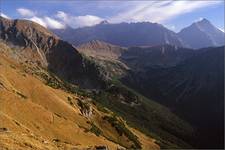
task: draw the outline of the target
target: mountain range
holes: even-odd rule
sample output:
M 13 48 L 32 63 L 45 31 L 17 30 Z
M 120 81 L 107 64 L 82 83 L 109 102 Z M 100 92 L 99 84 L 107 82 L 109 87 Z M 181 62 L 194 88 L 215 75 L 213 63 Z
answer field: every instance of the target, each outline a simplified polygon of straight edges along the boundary
M 224 106 L 224 83 L 224 45 L 223 47 L 224 33 L 219 32 L 206 18 L 177 33 L 169 30 L 157 23 L 129 23 L 111 24 L 103 22 L 95 26 L 75 29 L 69 28 L 51 31 L 32 21 L 17 19 L 13 20 L 0 17 L 0 110 L 0 138 L 0 147 L 11 149 L 136 149 L 151 149 L 168 148 L 172 149 L 191 148 L 223 148 L 224 134 Z M 197 45 L 191 39 L 195 32 L 195 37 L 203 37 Z M 209 38 L 211 42 L 202 42 Z
M 206 19 L 202 19 L 202 20 L 194 23 L 188 27 L 183 29 L 178 33 L 173 32 L 162 25 L 157 23 L 144 22 L 132 23 L 121 23 L 117 24 L 103 23 L 98 24 L 94 26 L 74 29 L 70 28 L 54 30 L 52 31 L 63 39 L 67 41 L 76 46 L 86 43 L 93 40 L 98 40 L 107 42 L 112 44 L 126 47 L 137 46 L 153 46 L 165 44 L 180 46 L 190 48 L 200 48 L 214 46 L 220 46 L 224 45 L 224 32 L 215 27 Z

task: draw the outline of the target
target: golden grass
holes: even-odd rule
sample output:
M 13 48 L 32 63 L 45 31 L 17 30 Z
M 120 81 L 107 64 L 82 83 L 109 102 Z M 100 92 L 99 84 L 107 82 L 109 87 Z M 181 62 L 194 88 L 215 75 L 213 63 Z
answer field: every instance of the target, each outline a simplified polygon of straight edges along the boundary
M 42 81 L 31 74 L 24 72 L 24 67 L 11 59 L 2 53 L 0 57 L 0 129 L 5 127 L 6 131 L 0 130 L 0 147 L 11 149 L 63 149 L 76 148 L 80 149 L 84 148 L 93 147 L 97 145 L 104 145 L 112 149 L 116 149 L 121 146 L 113 142 L 122 142 L 126 146 L 130 146 L 131 142 L 125 137 L 119 136 L 115 129 L 102 119 L 105 114 L 99 111 L 92 105 L 94 113 L 91 118 L 87 118 L 81 115 L 79 107 L 76 102 L 79 96 L 73 95 L 59 89 L 54 89 L 44 84 Z M 140 139 L 144 149 L 152 148 L 159 149 L 158 145 L 156 145 L 152 139 L 135 130 L 134 131 Z M 87 131 L 91 127 L 90 122 L 94 122 L 103 132 L 103 135 L 97 136 L 93 133 Z M 72 105 L 68 102 L 68 97 L 71 97 L 76 104 Z

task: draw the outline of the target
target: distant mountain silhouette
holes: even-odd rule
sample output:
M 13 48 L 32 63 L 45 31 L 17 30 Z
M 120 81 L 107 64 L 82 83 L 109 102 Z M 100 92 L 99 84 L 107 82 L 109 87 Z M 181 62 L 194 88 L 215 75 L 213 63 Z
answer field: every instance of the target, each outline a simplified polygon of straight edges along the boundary
M 224 32 L 223 32 L 214 26 L 206 19 L 201 19 L 203 20 L 194 23 L 188 27 L 185 28 L 181 30 L 178 34 L 178 35 L 182 40 L 184 42 L 185 46 L 192 48 L 200 48 L 214 46 L 220 46 L 224 45 L 225 36 Z
M 206 18 L 202 20 L 194 23 L 190 26 L 183 29 L 178 33 L 172 31 L 159 24 L 155 23 L 146 22 L 138 23 L 127 23 L 111 24 L 106 21 L 102 21 L 101 23 L 94 26 L 74 29 L 69 27 L 65 29 L 58 29 L 52 31 L 65 40 L 75 45 L 79 45 L 94 40 L 98 40 L 121 46 L 129 47 L 136 46 L 151 46 L 167 44 L 171 45 L 175 45 L 180 47 L 195 48 L 212 47 L 224 45 L 224 33 L 210 23 Z
M 116 45 L 129 47 L 130 46 L 142 46 L 149 45 L 147 46 L 155 45 L 168 44 L 173 45 L 182 46 L 182 44 L 175 32 L 171 31 L 159 24 L 155 23 L 144 22 L 140 23 L 128 23 L 110 24 L 107 22 L 103 22 L 99 24 L 91 27 L 86 27 L 75 29 L 69 28 L 61 30 L 53 30 L 57 35 L 75 45 L 79 45 L 85 43 L 89 41 L 96 40 L 104 41 Z

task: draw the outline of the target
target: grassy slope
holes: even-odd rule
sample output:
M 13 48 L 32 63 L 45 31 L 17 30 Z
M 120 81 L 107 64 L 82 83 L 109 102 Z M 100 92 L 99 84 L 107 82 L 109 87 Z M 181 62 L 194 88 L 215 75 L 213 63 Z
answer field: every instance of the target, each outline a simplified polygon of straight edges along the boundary
M 120 136 L 115 129 L 106 121 L 102 119 L 105 115 L 110 115 L 110 113 L 99 112 L 93 104 L 93 114 L 91 118 L 84 117 L 81 113 L 77 104 L 77 99 L 87 99 L 79 95 L 69 93 L 59 89 L 54 89 L 46 85 L 31 72 L 27 71 L 23 65 L 16 63 L 13 59 L 9 59 L 7 53 L 1 52 L 0 57 L 0 126 L 0 147 L 12 149 L 18 148 L 25 149 L 51 149 L 82 148 L 93 147 L 96 145 L 107 145 L 110 149 L 115 149 L 121 145 L 124 147 L 131 147 L 133 143 L 125 136 Z M 153 139 L 145 136 L 137 131 L 134 132 L 140 138 L 144 137 L 144 139 L 140 139 L 144 149 L 146 147 L 151 147 L 155 149 L 159 149 L 159 145 L 155 144 Z M 92 125 L 91 122 L 95 124 L 97 128 L 103 132 L 98 136 L 91 132 Z M 1 44 L 0 47 L 9 50 L 8 48 Z M 68 101 L 68 97 L 71 97 L 72 101 Z

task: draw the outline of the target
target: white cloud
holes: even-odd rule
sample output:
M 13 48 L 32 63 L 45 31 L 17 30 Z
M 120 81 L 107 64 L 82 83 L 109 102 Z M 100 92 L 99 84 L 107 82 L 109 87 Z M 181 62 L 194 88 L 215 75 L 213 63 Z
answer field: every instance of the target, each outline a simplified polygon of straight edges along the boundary
M 31 17 L 35 16 L 36 13 L 33 11 L 29 9 L 23 8 L 18 8 L 17 11 L 21 16 L 26 17 Z
M 72 28 L 77 28 L 87 26 L 92 26 L 100 23 L 101 21 L 106 20 L 111 23 L 130 22 L 144 22 L 148 21 L 151 22 L 155 22 L 164 24 L 166 21 L 183 14 L 192 12 L 202 8 L 216 5 L 221 3 L 221 1 L 194 1 L 184 0 L 180 1 L 168 0 L 163 1 L 140 1 L 118 2 L 116 1 L 98 2 L 96 7 L 103 9 L 107 11 L 114 8 L 118 11 L 113 11 L 113 15 L 103 18 L 93 15 L 88 15 L 76 16 L 66 13 L 62 11 L 58 11 L 55 16 L 40 16 L 34 11 L 25 8 L 21 8 L 17 9 L 17 10 L 22 17 L 27 18 L 40 24 L 48 28 L 58 29 L 62 29 L 69 25 Z M 175 26 L 170 25 L 169 28 L 173 30 L 176 30 Z
M 47 24 L 45 22 L 43 18 L 37 17 L 35 16 L 30 18 L 26 18 L 24 19 L 30 20 L 39 24 L 47 28 Z
M 75 16 L 69 15 L 62 11 L 58 11 L 56 15 L 56 17 L 63 21 L 66 24 L 72 28 L 77 28 L 87 26 L 92 26 L 97 24 L 104 20 L 104 19 L 97 16 L 90 15 L 80 16 Z
M 30 20 L 39 24 L 45 27 L 46 28 L 57 29 L 61 29 L 65 28 L 65 25 L 59 21 L 56 20 L 56 19 L 46 16 L 41 16 L 41 17 L 37 15 L 37 13 L 29 9 L 25 8 L 18 8 L 17 11 L 23 18 L 24 16 L 24 19 Z
M 16 10 L 20 13 L 20 15 L 24 17 L 24 19 L 30 20 L 35 22 L 47 28 L 56 29 L 63 29 L 67 26 L 69 26 L 72 28 L 77 28 L 87 26 L 92 26 L 97 24 L 104 20 L 105 19 L 96 16 L 90 15 L 78 16 L 74 16 L 67 14 L 66 13 L 62 11 L 58 11 L 56 15 L 52 17 L 46 16 L 38 16 L 38 14 L 28 9 L 24 8 L 20 8 Z
M 161 23 L 174 17 L 176 17 L 180 15 L 194 11 L 201 8 L 210 6 L 215 5 L 221 3 L 221 1 L 175 1 L 169 0 L 171 1 L 162 1 L 158 2 L 154 1 L 139 2 L 135 2 L 135 5 L 126 9 L 126 10 L 112 17 L 109 21 L 113 23 L 124 22 L 139 22 L 144 21 L 157 22 Z
M 92 26 L 97 24 L 104 20 L 104 19 L 101 18 L 96 16 L 88 15 L 84 15 L 86 16 L 79 16 L 73 17 L 73 21 L 72 19 L 73 22 L 71 22 L 74 27 L 77 27 L 75 26 L 79 27 L 88 26 Z
M 0 16 L 8 19 L 12 19 L 10 17 L 3 13 L 0 13 Z
M 67 20 L 68 19 L 68 15 L 64 12 L 62 11 L 58 11 L 56 15 L 56 17 L 57 17 L 63 20 Z
M 46 28 L 55 29 L 64 29 L 65 27 L 65 25 L 64 25 L 60 22 L 52 18 L 46 16 L 44 17 L 40 17 L 34 16 L 30 18 L 24 18 L 24 19 L 30 20 L 39 24 Z
M 65 28 L 65 25 L 62 23 L 52 18 L 48 17 L 44 17 L 44 21 L 46 22 L 48 28 L 55 29 L 61 29 Z

